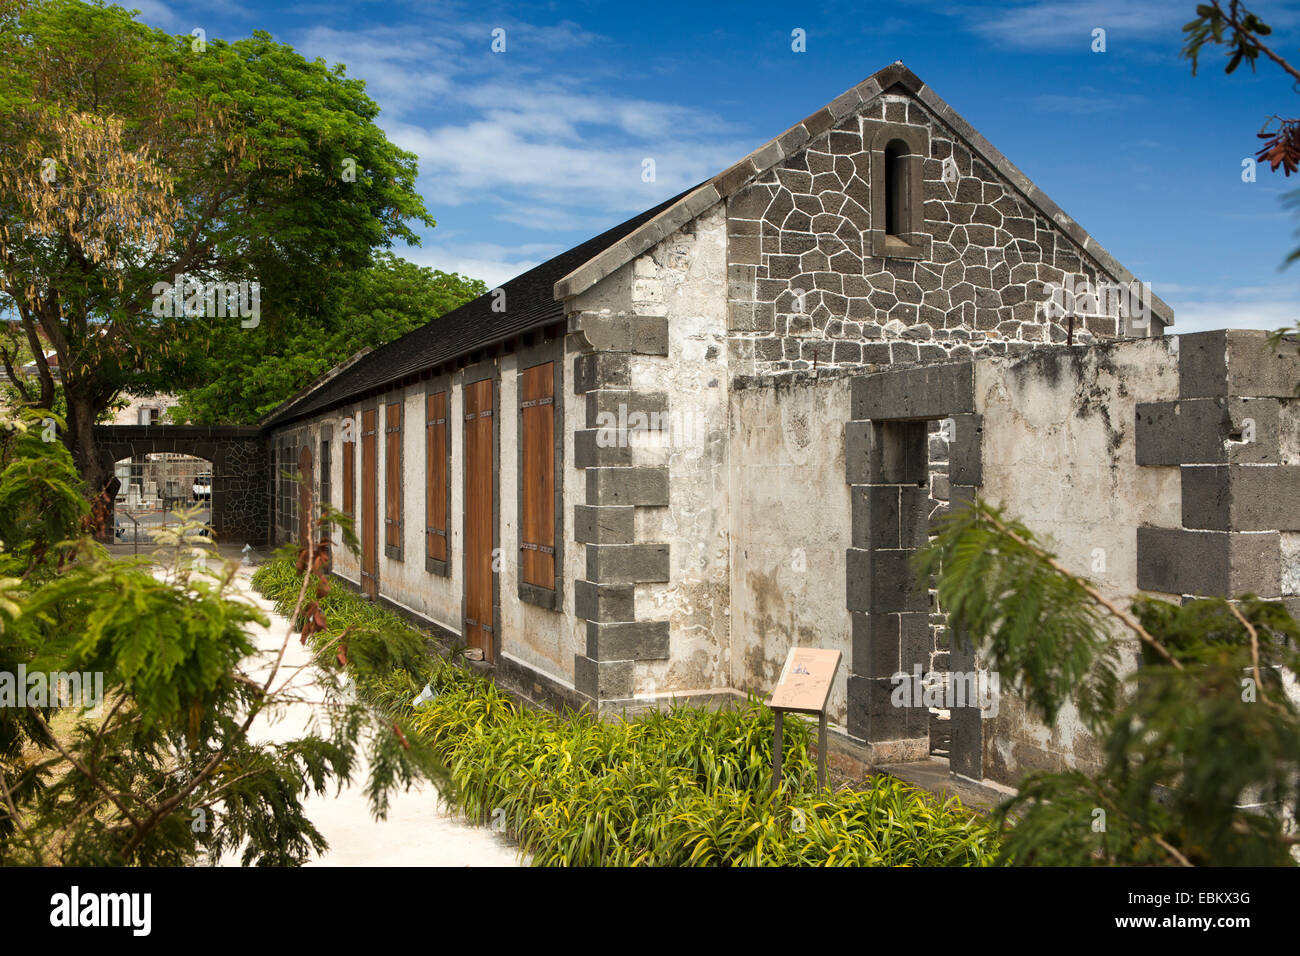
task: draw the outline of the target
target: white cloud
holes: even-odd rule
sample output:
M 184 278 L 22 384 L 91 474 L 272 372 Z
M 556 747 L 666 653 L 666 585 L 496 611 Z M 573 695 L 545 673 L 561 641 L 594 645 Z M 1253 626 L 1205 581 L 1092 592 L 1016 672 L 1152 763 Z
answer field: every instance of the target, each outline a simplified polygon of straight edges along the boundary
M 965 19 L 969 29 L 996 43 L 1022 48 L 1055 49 L 1073 47 L 1089 50 L 1094 28 L 1105 28 L 1108 46 L 1120 38 L 1163 35 L 1177 42 L 1182 24 L 1189 19 L 1190 8 L 1163 0 L 1033 0 L 1029 2 L 995 7 L 964 7 L 953 10 Z
M 426 129 L 404 125 L 389 131 L 395 143 L 419 155 L 423 194 L 431 203 L 456 204 L 482 201 L 489 196 L 504 199 L 503 191 L 522 198 L 531 206 L 554 204 L 564 213 L 581 208 L 633 213 L 645 209 L 720 171 L 753 148 L 668 141 L 635 145 L 612 141 L 527 134 L 503 115 L 492 119 Z M 654 159 L 656 178 L 652 183 L 642 181 L 643 159 Z
M 1078 95 L 1062 94 L 1043 94 L 1032 97 L 1031 102 L 1037 109 L 1050 113 L 1082 115 L 1106 112 L 1122 109 L 1131 109 L 1148 103 L 1147 97 L 1137 94 L 1106 94 L 1091 88 L 1083 88 Z
M 1178 334 L 1224 328 L 1275 329 L 1300 323 L 1300 296 L 1294 286 L 1271 285 L 1227 288 L 1172 284 L 1153 285 L 1153 289 L 1175 309 L 1175 324 L 1170 331 Z
M 444 10 L 435 22 L 349 31 L 327 22 L 312 24 L 295 44 L 306 55 L 347 64 L 348 74 L 366 80 L 368 93 L 383 108 L 378 121 L 394 144 L 417 155 L 420 174 L 417 187 L 436 216 L 440 208 L 467 205 L 485 207 L 485 216 L 542 232 L 599 232 L 598 226 L 640 212 L 726 168 L 762 141 L 745 138 L 735 124 L 705 109 L 610 92 L 600 81 L 602 67 L 594 61 L 575 77 L 570 63 L 561 71 L 546 68 L 548 55 L 565 60 L 575 47 L 587 47 L 602 39 L 567 22 L 546 28 L 506 21 L 508 53 L 497 56 L 486 51 L 492 25 L 448 20 Z M 644 160 L 654 160 L 655 180 L 643 181 Z M 521 257 L 504 260 L 503 267 L 527 260 Z
M 512 203 L 494 216 L 496 220 L 520 225 L 533 230 L 544 231 L 561 231 L 582 233 L 594 236 L 608 228 L 610 224 L 604 218 L 594 215 L 585 215 L 554 206 L 538 205 L 531 206 Z
M 122 4 L 128 9 L 135 9 L 139 11 L 136 20 L 157 28 L 170 30 L 175 28 L 179 21 L 176 15 L 168 5 L 158 0 L 131 0 Z
M 453 247 L 433 246 L 402 250 L 399 254 L 411 262 L 445 272 L 456 272 L 471 278 L 482 279 L 491 289 L 532 268 L 561 251 L 562 247 L 542 246 L 532 244 L 515 247 L 509 247 L 485 243 L 471 243 Z

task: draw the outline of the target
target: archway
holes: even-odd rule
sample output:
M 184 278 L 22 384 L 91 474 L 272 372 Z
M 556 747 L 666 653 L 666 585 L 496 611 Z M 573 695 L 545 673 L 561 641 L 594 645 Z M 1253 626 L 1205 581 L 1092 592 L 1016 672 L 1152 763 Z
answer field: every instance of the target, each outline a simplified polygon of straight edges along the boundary
M 154 455 L 166 455 L 201 459 L 211 465 L 206 474 L 212 476 L 205 495 L 210 508 L 209 521 L 218 542 L 238 545 L 244 542 L 260 546 L 269 542 L 271 489 L 267 443 L 260 429 L 246 426 L 117 426 L 101 425 L 95 427 L 95 439 L 103 460 L 109 469 L 122 460 L 139 461 Z M 183 498 L 188 494 L 193 503 L 193 481 L 187 493 L 182 480 L 172 487 L 173 493 Z M 141 500 L 145 491 L 142 481 Z
M 114 463 L 114 471 L 119 483 L 113 511 L 112 538 L 114 543 L 138 545 L 153 543 L 152 531 L 187 520 L 198 521 L 210 526 L 212 522 L 213 463 L 198 456 L 172 452 L 147 452 L 120 459 Z

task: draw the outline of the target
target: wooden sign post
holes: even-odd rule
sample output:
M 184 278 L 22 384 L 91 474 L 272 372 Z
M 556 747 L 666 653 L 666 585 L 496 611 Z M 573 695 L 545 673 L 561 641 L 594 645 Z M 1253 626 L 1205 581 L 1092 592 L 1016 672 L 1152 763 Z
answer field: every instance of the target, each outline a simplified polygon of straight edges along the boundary
M 827 720 L 825 711 L 831 687 L 841 659 L 841 652 L 836 650 L 794 647 L 790 650 L 780 678 L 767 703 L 775 717 L 773 763 L 773 792 L 779 787 L 782 772 L 783 716 L 785 712 L 817 714 L 819 718 L 818 765 L 818 787 L 825 790 L 827 738 Z

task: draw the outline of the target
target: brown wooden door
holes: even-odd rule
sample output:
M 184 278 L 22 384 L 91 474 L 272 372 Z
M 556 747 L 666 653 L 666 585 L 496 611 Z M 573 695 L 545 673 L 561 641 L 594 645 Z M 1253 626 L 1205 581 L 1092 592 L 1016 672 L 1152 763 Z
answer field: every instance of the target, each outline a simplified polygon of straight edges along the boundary
M 304 445 L 301 449 L 298 461 L 299 480 L 298 493 L 298 509 L 299 515 L 298 539 L 300 548 L 309 542 L 312 532 L 312 504 L 313 500 L 312 455 L 309 446 Z
M 493 382 L 489 379 L 464 386 L 465 412 L 464 437 L 464 553 L 465 605 L 464 638 L 468 647 L 482 649 L 485 661 L 494 661 L 493 636 L 494 619 L 493 614 Z
M 377 525 L 377 457 L 376 438 L 377 412 L 373 409 L 363 411 L 361 440 L 362 448 L 361 514 L 362 563 L 361 572 L 363 593 L 373 598 L 378 598 L 377 561 L 378 548 Z

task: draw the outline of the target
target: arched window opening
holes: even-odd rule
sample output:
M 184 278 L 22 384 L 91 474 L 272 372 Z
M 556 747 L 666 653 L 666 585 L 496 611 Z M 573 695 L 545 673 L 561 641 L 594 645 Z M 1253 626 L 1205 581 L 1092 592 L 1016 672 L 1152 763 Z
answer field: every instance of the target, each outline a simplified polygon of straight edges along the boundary
M 909 203 L 910 199 L 909 179 L 908 146 L 901 140 L 894 139 L 888 143 L 885 150 L 885 162 L 884 166 L 885 232 L 887 236 L 901 237 L 909 231 L 910 215 Z

